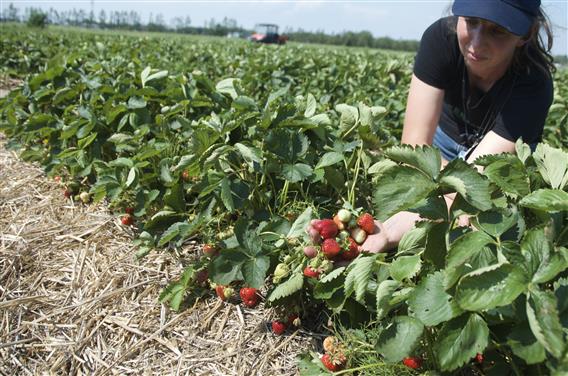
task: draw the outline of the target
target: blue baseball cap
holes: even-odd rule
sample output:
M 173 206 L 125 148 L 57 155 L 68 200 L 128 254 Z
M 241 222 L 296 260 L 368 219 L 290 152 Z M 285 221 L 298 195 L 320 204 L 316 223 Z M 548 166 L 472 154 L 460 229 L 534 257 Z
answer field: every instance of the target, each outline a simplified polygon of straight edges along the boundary
M 541 2 L 540 0 L 455 0 L 452 7 L 453 14 L 457 16 L 481 18 L 494 23 L 502 27 L 512 33 L 519 36 L 523 36 L 527 35 L 533 23 L 536 16 L 538 15 Z

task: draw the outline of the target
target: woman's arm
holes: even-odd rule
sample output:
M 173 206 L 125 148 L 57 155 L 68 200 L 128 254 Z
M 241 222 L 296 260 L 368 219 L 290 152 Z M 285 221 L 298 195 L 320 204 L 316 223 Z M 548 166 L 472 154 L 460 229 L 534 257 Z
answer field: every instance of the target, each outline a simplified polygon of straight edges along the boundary
M 469 163 L 473 163 L 475 159 L 481 156 L 490 154 L 511 153 L 515 153 L 515 143 L 511 141 L 504 138 L 493 131 L 489 131 L 482 139 L 478 145 L 473 151 L 470 155 L 467 160 Z
M 414 146 L 419 145 L 431 145 L 440 116 L 444 97 L 444 90 L 436 88 L 425 83 L 418 78 L 413 74 L 411 81 L 408 97 L 401 143 Z

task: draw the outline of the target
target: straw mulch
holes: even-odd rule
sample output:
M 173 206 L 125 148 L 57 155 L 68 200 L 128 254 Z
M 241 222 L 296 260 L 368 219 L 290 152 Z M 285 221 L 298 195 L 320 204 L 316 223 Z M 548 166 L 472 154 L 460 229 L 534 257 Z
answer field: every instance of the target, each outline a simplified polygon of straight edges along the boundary
M 250 309 L 211 297 L 201 300 L 178 314 L 158 302 L 159 291 L 172 279 L 178 276 L 182 269 L 180 262 L 172 253 L 154 252 L 141 261 L 135 261 L 131 230 L 122 226 L 103 204 L 86 206 L 64 199 L 61 186 L 46 177 L 39 167 L 20 161 L 14 152 L 5 150 L 5 137 L 0 134 L 0 374 L 17 375 L 289 375 L 298 374 L 296 354 L 319 347 L 321 336 L 304 328 L 279 336 L 272 334 L 267 324 L 274 313 L 262 306 Z M 197 244 L 187 244 L 182 253 L 197 253 Z

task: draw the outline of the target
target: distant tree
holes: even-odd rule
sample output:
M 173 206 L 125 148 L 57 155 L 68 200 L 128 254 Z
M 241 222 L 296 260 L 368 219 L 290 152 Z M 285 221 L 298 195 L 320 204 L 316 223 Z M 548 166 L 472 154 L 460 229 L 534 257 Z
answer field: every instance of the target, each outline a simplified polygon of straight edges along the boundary
M 47 14 L 38 9 L 33 9 L 33 7 L 30 11 L 30 13 L 29 17 L 27 21 L 27 25 L 32 27 L 36 27 L 43 28 L 47 25 L 47 18 L 48 18 Z
M 99 13 L 99 24 L 103 27 L 105 26 L 106 22 L 106 12 L 103 10 L 102 9 Z

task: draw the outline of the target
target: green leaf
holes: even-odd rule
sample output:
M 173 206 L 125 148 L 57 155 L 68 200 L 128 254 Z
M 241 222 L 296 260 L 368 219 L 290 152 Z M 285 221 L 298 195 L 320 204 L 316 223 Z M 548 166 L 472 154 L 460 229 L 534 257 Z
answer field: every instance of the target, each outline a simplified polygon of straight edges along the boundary
M 180 306 L 183 301 L 186 291 L 190 284 L 193 280 L 195 275 L 195 271 L 192 266 L 187 266 L 184 270 L 179 280 L 175 280 L 169 283 L 167 287 L 161 292 L 159 298 L 160 302 L 169 302 L 171 308 L 175 311 L 179 311 Z
M 241 143 L 235 143 L 235 147 L 250 167 L 254 167 L 254 163 L 257 163 L 258 165 L 262 164 L 262 151 L 257 148 L 248 146 Z
M 465 275 L 459 282 L 455 294 L 455 298 L 460 307 L 465 310 L 474 311 L 483 311 L 506 305 L 511 303 L 522 293 L 527 289 L 527 281 L 523 273 L 520 268 L 507 263 L 500 263 L 476 270 Z
M 292 225 L 286 237 L 290 239 L 294 238 L 298 238 L 304 235 L 307 227 L 311 219 L 312 215 L 312 208 L 308 206 L 303 213 L 299 215 Z
M 229 179 L 225 177 L 221 180 L 221 199 L 226 209 L 230 212 L 234 212 L 235 208 L 233 200 Z
M 477 231 L 471 231 L 459 237 L 451 244 L 446 261 L 446 269 L 453 269 L 469 261 L 473 257 L 473 253 L 480 251 L 485 246 L 494 242 L 493 238 L 483 232 Z
M 316 166 L 315 169 L 317 169 L 330 166 L 343 161 L 344 159 L 343 153 L 332 151 L 333 152 L 328 152 L 324 154 Z
M 402 256 L 397 258 L 391 263 L 390 270 L 390 274 L 394 280 L 401 281 L 401 282 L 406 279 L 410 279 L 416 275 L 420 271 L 422 263 L 420 255 L 415 255 L 413 256 Z
M 558 304 L 556 297 L 552 291 L 542 291 L 533 285 L 527 297 L 527 315 L 530 327 L 534 335 L 547 351 L 557 358 L 561 357 L 566 347 L 565 335 L 558 313 Z
M 438 269 L 443 269 L 447 251 L 446 236 L 450 224 L 447 222 L 437 222 L 435 223 L 429 223 L 424 226 L 428 229 L 423 257 L 425 261 L 428 261 Z
M 443 322 L 451 319 L 462 313 L 462 312 L 451 296 L 445 291 L 444 280 L 444 275 L 440 272 L 436 272 L 425 277 L 413 291 L 410 296 L 408 302 L 408 306 L 412 311 L 414 316 L 427 326 L 435 326 Z
M 228 78 L 218 82 L 215 87 L 216 90 L 221 93 L 229 95 L 233 100 L 237 98 L 239 94 L 237 92 L 235 88 L 234 83 L 237 79 L 233 78 Z
M 535 364 L 543 362 L 546 360 L 546 355 L 544 347 L 539 343 L 529 327 L 527 322 L 523 322 L 521 326 L 516 325 L 508 338 L 507 343 L 515 355 L 523 359 L 528 364 Z
M 376 255 L 372 255 L 374 256 L 360 257 L 353 261 L 349 266 L 345 282 L 345 295 L 350 296 L 354 291 L 356 301 L 364 305 L 365 305 L 365 296 L 366 290 L 378 256 Z
M 135 180 L 137 175 L 137 170 L 135 167 L 131 167 L 133 168 L 130 168 L 128 176 L 126 181 L 125 184 L 126 187 L 130 187 Z
M 375 348 L 378 353 L 384 356 L 386 362 L 394 363 L 400 361 L 411 354 L 418 344 L 424 329 L 424 325 L 418 320 L 412 317 L 406 316 L 396 316 L 388 327 L 379 334 Z
M 411 167 L 401 166 L 402 167 L 388 169 L 378 180 L 376 186 L 377 187 L 373 195 L 373 201 L 375 209 L 378 214 L 378 219 L 383 221 L 397 212 L 405 210 L 412 207 L 426 197 L 437 188 L 437 184 L 422 173 Z
M 212 281 L 218 284 L 227 285 L 236 280 L 243 280 L 243 274 L 241 270 L 243 264 L 247 258 L 243 253 L 235 250 L 222 250 L 218 256 L 213 261 L 210 265 L 209 274 Z
M 526 196 L 530 191 L 530 181 L 524 166 L 520 160 L 515 157 L 496 161 L 490 164 L 484 169 L 483 174 L 489 178 L 489 180 L 496 184 L 502 191 L 519 196 Z
M 539 189 L 520 200 L 519 205 L 530 208 L 548 212 L 557 211 L 568 211 L 568 193 L 564 191 L 553 189 Z
M 508 230 L 517 224 L 519 217 L 518 212 L 514 211 L 507 212 L 504 210 L 490 210 L 478 214 L 474 221 L 474 226 L 482 230 L 495 238 L 499 237 Z
M 441 164 L 441 156 L 440 152 L 437 148 L 426 146 L 418 147 L 414 148 L 408 145 L 402 145 L 400 146 L 395 146 L 390 148 L 385 151 L 385 155 L 392 160 L 409 165 L 421 171 L 433 180 L 437 178 L 440 172 Z
M 327 302 L 332 308 L 341 307 L 345 301 L 346 295 L 343 290 L 345 282 L 345 277 L 343 273 L 346 267 L 341 267 L 334 270 L 319 280 L 316 284 L 313 290 L 314 299 L 327 300 Z M 337 303 L 335 307 L 329 301 L 335 296 L 340 295 L 335 303 Z
M 391 302 L 394 292 L 400 287 L 400 283 L 393 280 L 388 279 L 381 282 L 377 288 L 376 293 L 376 311 L 377 320 L 381 320 L 386 317 L 389 312 L 394 306 Z
M 312 175 L 313 171 L 312 167 L 306 164 L 298 163 L 293 165 L 285 164 L 282 169 L 282 174 L 284 178 L 292 183 L 300 182 L 305 180 Z
M 441 173 L 439 180 L 441 187 L 457 192 L 460 195 L 471 205 L 480 210 L 489 210 L 491 207 L 491 201 L 489 185 L 488 181 L 471 166 L 461 159 L 457 158 L 450 162 Z
M 170 172 L 170 163 L 169 159 L 165 158 L 167 159 L 162 159 L 159 163 L 160 173 L 160 177 L 163 183 L 168 184 L 172 183 L 174 180 Z
M 133 96 L 131 97 L 130 97 L 127 103 L 127 108 L 130 109 L 136 109 L 145 108 L 147 104 L 143 97 Z
M 406 253 L 425 246 L 428 228 L 424 226 L 419 226 L 421 227 L 416 227 L 405 233 L 402 237 L 398 245 L 397 252 L 399 254 Z
M 531 154 L 531 149 L 529 145 L 523 142 L 521 138 L 520 138 L 516 141 L 515 145 L 516 153 L 517 157 L 521 160 L 522 163 L 525 163 L 527 159 Z
M 306 107 L 306 111 L 305 109 L 304 116 L 307 118 L 311 118 L 315 113 L 317 106 L 317 102 L 314 96 L 310 93 L 308 93 Z
M 161 247 L 165 245 L 169 242 L 175 238 L 182 232 L 184 227 L 188 227 L 190 225 L 186 222 L 177 222 L 170 226 L 162 235 L 157 245 Z
M 268 302 L 273 302 L 283 298 L 289 296 L 302 289 L 304 281 L 304 277 L 302 273 L 294 273 L 288 280 L 278 285 L 271 293 L 268 298 Z
M 245 282 L 249 287 L 260 288 L 264 285 L 264 281 L 267 275 L 268 270 L 270 266 L 270 259 L 268 256 L 264 256 L 260 255 L 253 258 L 249 258 L 243 263 L 242 268 L 242 272 Z
M 542 227 L 528 230 L 521 243 L 521 252 L 525 260 L 522 265 L 528 276 L 535 284 L 548 282 L 554 278 L 560 273 L 568 268 L 568 260 L 564 257 L 562 253 L 555 251 L 545 234 L 545 229 Z
M 550 185 L 554 189 L 562 190 L 568 184 L 568 153 L 561 150 L 542 143 L 537 145 L 536 149 L 532 156 L 537 166 L 539 171 L 546 183 Z
M 356 107 L 345 104 L 338 104 L 335 108 L 336 111 L 340 113 L 340 127 L 343 131 L 352 127 L 358 122 L 359 118 L 359 113 Z
M 164 200 L 165 204 L 170 206 L 173 209 L 178 212 L 184 212 L 186 203 L 185 204 L 185 199 L 183 187 L 182 183 L 179 182 L 167 190 L 164 196 Z
M 461 316 L 447 323 L 438 334 L 438 340 L 435 344 L 433 350 L 442 371 L 452 371 L 462 366 L 475 357 L 477 353 L 483 353 L 488 344 L 489 336 L 489 330 L 485 321 L 478 314 L 470 314 Z

